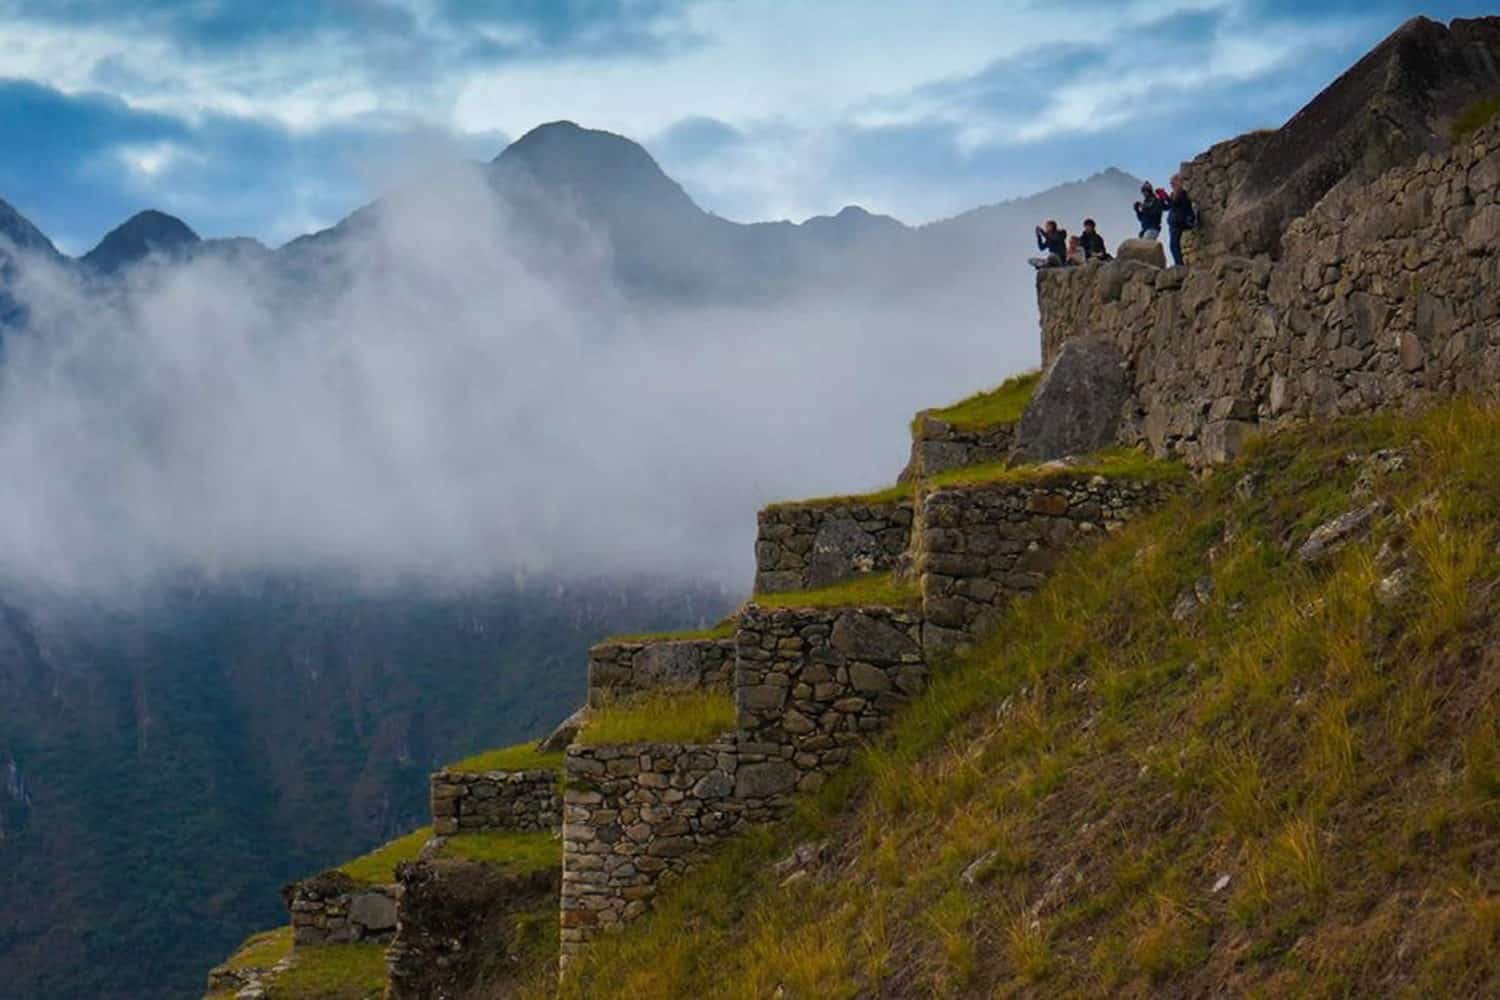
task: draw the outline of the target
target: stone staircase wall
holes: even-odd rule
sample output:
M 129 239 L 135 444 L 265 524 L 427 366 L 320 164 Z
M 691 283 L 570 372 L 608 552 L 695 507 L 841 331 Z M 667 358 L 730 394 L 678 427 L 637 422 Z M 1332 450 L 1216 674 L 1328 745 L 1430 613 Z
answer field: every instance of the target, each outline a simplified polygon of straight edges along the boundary
M 777 504 L 759 511 L 754 593 L 772 593 L 814 589 L 834 584 L 859 574 L 896 569 L 908 547 L 913 516 L 913 498 L 908 496 L 876 503 L 842 498 L 796 504 Z
M 734 667 L 735 643 L 732 637 L 699 639 L 643 641 L 615 640 L 598 644 L 590 649 L 588 671 L 588 704 L 595 707 L 652 690 L 675 688 L 709 688 L 727 691 L 731 690 Z
M 741 761 L 736 795 L 779 798 L 819 788 L 829 772 L 843 765 L 859 742 L 885 727 L 893 713 L 925 687 L 928 673 L 922 645 L 922 617 L 918 610 L 872 607 L 833 609 L 761 608 L 751 604 L 743 613 L 737 639 L 736 703 Z
M 1193 465 L 1228 461 L 1252 433 L 1277 430 L 1294 422 L 1421 406 L 1435 397 L 1461 392 L 1494 392 L 1500 371 L 1500 123 L 1442 156 L 1423 155 L 1415 164 L 1389 171 L 1368 185 L 1335 188 L 1309 212 L 1286 228 L 1280 260 L 1216 257 L 1200 266 L 1166 270 L 1125 262 L 1043 271 L 1037 275 L 1044 362 L 1050 362 L 1069 338 L 1093 335 L 1113 341 L 1127 361 L 1130 397 L 1121 415 L 1119 442 L 1148 444 L 1157 455 L 1178 455 Z
M 963 649 L 995 624 L 1005 606 L 1016 596 L 1037 589 L 1066 549 L 1077 541 L 1110 531 L 1154 505 L 1161 492 L 1159 487 L 1135 480 L 1081 475 L 1027 484 L 1004 483 L 939 489 L 924 495 L 916 536 L 915 570 L 920 584 L 925 625 L 923 643 L 929 655 Z
M 562 804 L 559 773 L 554 770 L 534 769 L 522 771 L 463 772 L 443 770 L 430 775 L 430 799 L 433 830 L 437 836 L 495 831 L 527 832 L 560 828 Z
M 728 733 L 722 741 L 704 744 L 643 744 L 570 747 L 567 753 L 561 897 L 561 958 L 564 965 L 601 932 L 620 926 L 644 913 L 662 883 L 685 872 L 717 842 L 746 821 L 746 804 L 734 799 L 738 755 L 734 740 Z
M 978 465 L 1006 461 L 1015 446 L 1016 424 L 998 424 L 976 429 L 960 428 L 927 413 L 918 414 L 909 462 L 899 477 L 900 482 L 913 482 L 950 470 Z

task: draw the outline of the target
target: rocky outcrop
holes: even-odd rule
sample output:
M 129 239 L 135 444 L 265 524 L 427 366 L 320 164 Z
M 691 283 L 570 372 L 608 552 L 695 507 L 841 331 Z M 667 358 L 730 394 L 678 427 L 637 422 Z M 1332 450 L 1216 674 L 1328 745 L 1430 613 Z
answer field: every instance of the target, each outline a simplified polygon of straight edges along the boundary
M 1023 415 L 1016 433 L 1016 456 L 1019 460 L 1037 462 L 1092 452 L 1116 443 L 1122 408 L 1130 395 L 1123 355 L 1110 340 L 1096 337 L 1081 337 L 1066 342 L 1049 365 Z
M 1161 240 L 1137 239 L 1133 238 L 1122 241 L 1118 248 L 1115 256 L 1117 260 L 1147 265 L 1158 268 L 1166 268 L 1166 256 Z
M 1500 18 L 1459 19 L 1447 25 L 1418 16 L 1406 22 L 1277 130 L 1254 134 L 1217 146 L 1183 167 L 1184 177 L 1199 206 L 1205 228 L 1197 235 L 1217 251 L 1247 256 L 1262 253 L 1290 257 L 1280 240 L 1290 222 L 1308 211 L 1332 189 L 1363 186 L 1388 169 L 1409 164 L 1425 153 L 1439 154 L 1447 149 L 1451 124 L 1473 101 L 1500 92 Z

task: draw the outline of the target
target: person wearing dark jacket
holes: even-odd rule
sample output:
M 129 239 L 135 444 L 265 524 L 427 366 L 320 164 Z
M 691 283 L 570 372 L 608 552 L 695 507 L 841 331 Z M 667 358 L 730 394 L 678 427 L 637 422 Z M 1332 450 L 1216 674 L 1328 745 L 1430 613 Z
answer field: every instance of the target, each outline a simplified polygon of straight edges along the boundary
M 1109 261 L 1111 258 L 1101 234 L 1097 232 L 1095 219 L 1084 219 L 1082 232 L 1079 239 L 1086 260 L 1092 260 Z
M 1045 256 L 1030 258 L 1030 263 L 1037 268 L 1061 266 L 1065 262 L 1067 255 L 1067 232 L 1059 228 L 1055 220 L 1048 220 L 1044 226 L 1036 227 L 1035 233 L 1038 248 Z
M 1139 238 L 1154 240 L 1159 238 L 1163 213 L 1166 207 L 1163 202 L 1156 194 L 1150 182 L 1142 182 L 1141 190 L 1142 199 L 1134 204 L 1135 212 L 1140 225 Z
M 1197 223 L 1196 211 L 1189 195 L 1184 186 L 1182 176 L 1179 174 L 1172 177 L 1167 213 L 1167 221 L 1169 232 L 1169 246 L 1175 266 L 1183 266 L 1181 242 L 1181 233 L 1196 227 Z

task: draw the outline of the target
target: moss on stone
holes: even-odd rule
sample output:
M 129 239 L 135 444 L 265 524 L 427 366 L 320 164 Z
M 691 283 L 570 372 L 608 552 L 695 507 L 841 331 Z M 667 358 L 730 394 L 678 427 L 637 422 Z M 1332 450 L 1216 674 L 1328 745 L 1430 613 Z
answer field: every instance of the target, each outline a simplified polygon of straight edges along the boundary
M 960 429 L 975 430 L 1019 421 L 1040 380 L 1041 371 L 1031 371 L 1011 377 L 995 388 L 977 393 L 947 407 L 923 411 L 913 418 L 911 429 L 914 437 L 918 435 L 923 417 L 935 418 Z
M 731 616 L 708 628 L 658 632 L 634 633 L 612 636 L 604 640 L 600 645 L 615 644 L 682 641 L 711 640 L 733 638 L 736 628 L 736 616 Z
M 446 766 L 444 770 L 462 773 L 480 773 L 498 771 L 561 770 L 564 756 L 561 752 L 542 753 L 537 751 L 535 743 L 529 741 L 508 747 L 483 752 Z
M 900 502 L 912 498 L 912 487 L 908 484 L 896 484 L 871 493 L 834 495 L 779 502 L 768 505 L 767 509 L 773 510 L 794 507 L 833 507 L 878 506 Z
M 1500 113 L 1500 96 L 1488 96 L 1475 101 L 1465 108 L 1455 120 L 1450 129 L 1452 140 L 1456 143 L 1462 142 L 1489 123 Z
M 950 470 L 932 477 L 923 484 L 927 488 L 1014 484 L 1019 485 L 1040 484 L 1097 475 L 1106 477 L 1156 483 L 1178 481 L 1188 478 L 1189 472 L 1180 462 L 1154 459 L 1139 449 L 1121 447 L 1098 452 L 1074 464 L 1047 463 L 1010 466 L 1004 463 L 993 463 Z
M 591 710 L 589 720 L 578 737 L 582 744 L 596 745 L 643 743 L 709 743 L 736 726 L 736 712 L 732 696 L 724 691 L 699 689 L 683 691 L 661 691 Z
M 439 853 L 440 857 L 461 858 L 487 864 L 510 873 L 522 874 L 561 866 L 561 842 L 555 834 L 547 831 L 528 832 L 493 831 L 489 832 L 457 834 L 446 839 Z
M 756 605 L 766 608 L 806 607 L 812 608 L 873 606 L 878 607 L 914 607 L 920 600 L 919 590 L 915 582 L 899 580 L 890 572 L 860 575 L 828 587 L 811 590 L 781 592 L 757 595 L 754 599 Z

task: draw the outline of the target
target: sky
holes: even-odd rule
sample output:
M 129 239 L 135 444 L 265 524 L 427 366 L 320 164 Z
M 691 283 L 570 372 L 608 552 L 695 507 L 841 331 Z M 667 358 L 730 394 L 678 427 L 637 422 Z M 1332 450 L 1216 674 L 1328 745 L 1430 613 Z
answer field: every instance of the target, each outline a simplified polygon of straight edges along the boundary
M 800 219 L 856 204 L 917 224 L 1113 167 L 1157 179 L 1214 141 L 1283 121 L 1356 58 L 1416 10 L 1387 0 L 1036 0 L 1029 2 L 807 0 L 0 0 L 0 193 L 70 253 L 81 253 L 127 216 L 150 206 L 180 216 L 204 236 L 250 235 L 273 245 L 333 223 L 393 185 L 455 158 L 488 160 L 532 126 L 561 118 L 620 133 L 642 142 L 703 207 L 734 220 Z M 1483 4 L 1444 0 L 1421 11 L 1441 19 L 1483 13 Z

